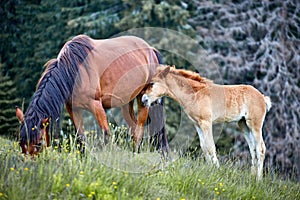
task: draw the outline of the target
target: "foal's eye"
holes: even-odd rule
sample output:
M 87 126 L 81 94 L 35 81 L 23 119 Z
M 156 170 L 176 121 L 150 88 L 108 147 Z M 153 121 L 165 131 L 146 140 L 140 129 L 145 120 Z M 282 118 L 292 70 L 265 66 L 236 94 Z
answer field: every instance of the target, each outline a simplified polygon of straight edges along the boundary
M 151 82 L 149 85 L 152 87 L 154 84 L 154 82 Z

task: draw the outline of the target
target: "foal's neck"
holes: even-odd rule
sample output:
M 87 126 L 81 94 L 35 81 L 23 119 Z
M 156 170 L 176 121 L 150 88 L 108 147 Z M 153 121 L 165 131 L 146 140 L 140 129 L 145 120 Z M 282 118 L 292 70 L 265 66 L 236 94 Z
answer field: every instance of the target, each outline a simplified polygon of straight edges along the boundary
M 168 88 L 167 95 L 179 103 L 183 106 L 193 101 L 195 97 L 195 92 L 190 84 L 188 80 L 183 77 L 177 75 L 173 75 L 173 74 L 166 80 L 167 88 Z

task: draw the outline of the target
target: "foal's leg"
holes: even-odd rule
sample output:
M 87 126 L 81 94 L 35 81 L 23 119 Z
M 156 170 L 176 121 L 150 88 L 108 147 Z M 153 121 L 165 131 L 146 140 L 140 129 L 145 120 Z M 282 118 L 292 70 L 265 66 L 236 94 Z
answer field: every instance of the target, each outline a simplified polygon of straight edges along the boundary
M 265 144 L 263 140 L 262 133 L 262 126 L 263 120 L 259 120 L 258 118 L 254 118 L 254 119 L 246 121 L 249 128 L 250 128 L 252 136 L 254 139 L 255 143 L 255 147 L 257 163 L 257 179 L 260 180 L 262 176 L 263 171 L 263 167 L 265 156 L 265 148 L 266 150 Z
M 205 121 L 201 121 L 200 120 L 199 125 L 195 125 L 196 130 L 197 130 L 200 141 L 200 145 L 205 157 L 206 161 L 207 161 L 213 164 L 218 167 L 219 167 L 219 162 L 216 155 L 216 150 L 212 132 L 212 126 L 211 122 Z
M 238 124 L 240 128 L 244 133 L 245 138 L 247 143 L 248 144 L 251 156 L 251 173 L 253 174 L 257 174 L 257 166 L 256 149 L 256 142 L 254 137 L 253 136 L 253 135 L 247 126 L 246 123 L 245 119 L 243 119 L 239 121 Z
M 144 132 L 144 125 L 148 117 L 149 109 L 149 108 L 144 106 L 142 103 L 141 99 L 141 95 L 138 95 L 137 99 L 138 107 L 138 117 L 137 122 L 133 139 L 134 139 L 134 152 L 139 152 L 140 148 L 140 144 L 142 140 Z

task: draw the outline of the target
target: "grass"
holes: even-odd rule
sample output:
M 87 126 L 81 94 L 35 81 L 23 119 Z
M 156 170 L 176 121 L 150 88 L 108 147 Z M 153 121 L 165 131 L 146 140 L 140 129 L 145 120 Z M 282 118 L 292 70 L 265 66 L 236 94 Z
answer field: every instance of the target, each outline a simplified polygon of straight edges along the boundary
M 263 180 L 258 182 L 250 174 L 248 168 L 244 169 L 229 161 L 222 163 L 219 169 L 213 168 L 200 159 L 194 160 L 188 157 L 183 157 L 167 162 L 161 159 L 160 154 L 146 150 L 134 156 L 129 149 L 114 145 L 100 148 L 91 141 L 87 147 L 86 155 L 82 156 L 72 145 L 63 144 L 61 152 L 55 147 L 50 147 L 39 156 L 32 159 L 23 156 L 20 152 L 17 142 L 0 138 L 0 199 L 71 199 L 162 199 L 237 199 L 300 199 L 300 184 L 294 182 L 281 180 L 276 175 L 265 174 Z

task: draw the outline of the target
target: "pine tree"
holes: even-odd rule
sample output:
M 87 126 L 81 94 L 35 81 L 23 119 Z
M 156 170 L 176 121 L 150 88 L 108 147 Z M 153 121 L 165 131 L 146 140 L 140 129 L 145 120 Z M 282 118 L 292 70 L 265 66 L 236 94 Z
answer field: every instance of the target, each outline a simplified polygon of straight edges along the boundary
M 0 135 L 8 135 L 13 136 L 16 132 L 18 125 L 18 121 L 15 115 L 15 106 L 21 103 L 20 99 L 16 97 L 16 88 L 14 85 L 12 80 L 7 76 L 2 76 L 4 77 L 0 77 L 0 108 L 1 106 L 0 113 Z

